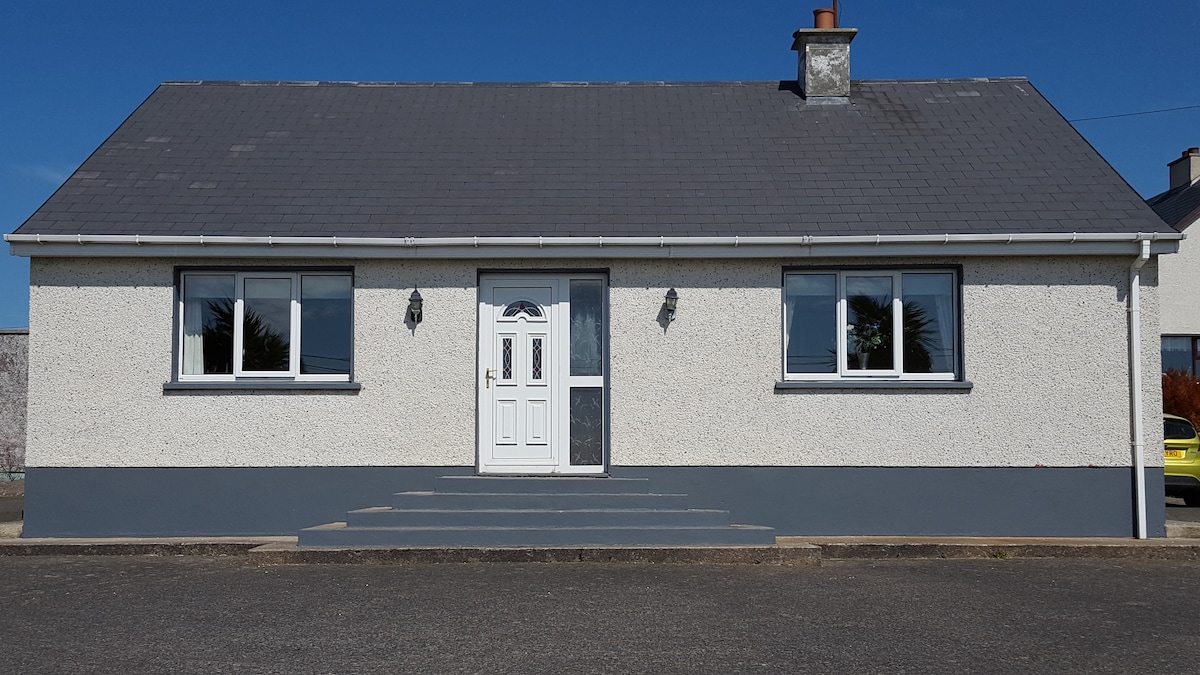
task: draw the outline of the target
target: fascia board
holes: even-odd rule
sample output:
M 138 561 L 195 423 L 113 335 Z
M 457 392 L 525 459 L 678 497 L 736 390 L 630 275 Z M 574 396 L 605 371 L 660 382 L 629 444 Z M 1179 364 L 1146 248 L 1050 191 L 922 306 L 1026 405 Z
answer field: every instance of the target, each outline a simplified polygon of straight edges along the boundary
M 506 259 L 555 258 L 782 258 L 980 256 L 1049 256 L 1138 254 L 1141 241 L 1151 241 L 1153 254 L 1175 253 L 1183 234 L 1173 233 L 1111 234 L 916 235 L 765 237 L 487 237 L 441 238 L 250 237 L 103 235 L 4 235 L 13 255 L 36 257 L 301 258 L 459 259 L 482 258 Z

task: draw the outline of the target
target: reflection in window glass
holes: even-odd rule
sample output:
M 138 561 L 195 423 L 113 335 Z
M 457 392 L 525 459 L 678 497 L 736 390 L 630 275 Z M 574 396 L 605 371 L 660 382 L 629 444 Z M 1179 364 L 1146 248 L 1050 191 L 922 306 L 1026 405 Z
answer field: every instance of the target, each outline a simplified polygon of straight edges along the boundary
M 836 274 L 798 274 L 786 276 L 785 299 L 785 333 L 787 341 L 786 360 L 786 370 L 790 373 L 836 373 Z
M 1184 420 L 1164 419 L 1164 439 L 1169 440 L 1185 440 L 1194 438 L 1197 434 L 1191 424 Z
M 603 461 L 603 445 L 604 441 L 602 388 L 598 387 L 571 387 L 570 392 L 570 465 L 601 465 Z
M 245 278 L 244 283 L 244 299 L 242 371 L 290 371 L 291 318 L 292 281 L 288 279 L 272 278 Z
M 904 371 L 912 373 L 954 372 L 956 361 L 954 347 L 957 343 L 954 298 L 954 276 L 949 273 L 906 273 L 902 275 L 903 299 L 903 325 Z
M 784 341 L 785 379 L 798 381 L 886 379 L 947 380 L 961 376 L 962 340 L 958 274 L 952 270 L 931 268 L 910 270 L 860 269 L 787 272 L 784 278 Z
M 1173 370 L 1196 377 L 1195 358 L 1195 338 L 1188 336 L 1163 336 L 1161 340 L 1162 373 Z
M 231 275 L 190 275 L 185 278 L 183 289 L 183 324 L 182 373 L 189 375 L 208 374 L 229 374 L 233 372 L 234 311 L 235 277 Z
M 180 274 L 180 307 L 179 376 L 191 379 L 233 380 L 241 375 L 250 378 L 291 377 L 309 380 L 349 381 L 352 366 L 353 276 L 347 272 L 302 272 L 263 270 L 250 272 L 188 271 Z
M 893 301 L 892 277 L 847 276 L 846 280 L 847 334 L 847 367 L 852 369 L 891 370 L 894 362 Z
M 601 280 L 582 279 L 570 281 L 570 376 L 603 376 L 604 349 L 603 336 L 603 285 Z
M 352 291 L 351 278 L 346 275 L 301 275 L 301 337 L 300 374 L 349 374 L 351 365 L 352 309 Z

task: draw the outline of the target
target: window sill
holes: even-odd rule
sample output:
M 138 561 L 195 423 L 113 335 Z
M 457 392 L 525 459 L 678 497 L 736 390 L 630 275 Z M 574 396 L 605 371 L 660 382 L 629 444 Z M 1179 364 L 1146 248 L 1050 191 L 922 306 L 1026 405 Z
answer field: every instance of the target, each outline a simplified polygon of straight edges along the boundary
M 162 385 L 164 393 L 195 391 L 324 391 L 357 392 L 361 389 L 361 382 L 313 381 L 241 380 L 235 381 L 167 382 Z
M 884 380 L 839 380 L 817 381 L 783 381 L 775 383 L 775 390 L 899 390 L 915 390 L 954 391 L 961 392 L 970 391 L 973 387 L 973 383 L 969 381 L 911 380 Z

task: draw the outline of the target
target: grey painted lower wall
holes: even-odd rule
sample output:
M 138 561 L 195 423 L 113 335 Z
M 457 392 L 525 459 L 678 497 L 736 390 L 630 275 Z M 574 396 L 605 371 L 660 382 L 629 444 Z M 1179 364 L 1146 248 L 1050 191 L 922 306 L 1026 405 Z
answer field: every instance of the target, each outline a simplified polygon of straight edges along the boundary
M 775 527 L 779 535 L 1134 536 L 1133 472 L 1127 468 L 659 467 L 613 467 L 613 476 L 650 477 L 653 491 L 688 493 L 691 507 L 730 509 L 734 522 Z M 346 510 L 388 504 L 393 492 L 432 489 L 436 476 L 472 474 L 473 467 L 294 467 L 284 468 L 29 468 L 26 479 L 24 537 L 111 536 L 290 535 L 305 527 L 344 519 Z M 1162 468 L 1146 469 L 1149 536 L 1165 536 Z
M 661 490 L 687 492 L 697 505 L 730 510 L 736 522 L 773 526 L 782 535 L 1022 536 L 1121 537 L 1135 536 L 1132 468 L 1006 468 L 778 467 L 615 467 L 612 474 L 646 476 Z M 1145 470 L 1149 537 L 1165 537 L 1164 475 L 1160 467 Z

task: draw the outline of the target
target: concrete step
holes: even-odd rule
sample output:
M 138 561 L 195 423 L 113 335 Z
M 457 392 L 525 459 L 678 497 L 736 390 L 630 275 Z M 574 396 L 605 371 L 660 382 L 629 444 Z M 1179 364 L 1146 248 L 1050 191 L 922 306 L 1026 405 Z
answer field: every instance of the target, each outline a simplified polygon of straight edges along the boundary
M 384 507 L 376 507 L 347 512 L 346 522 L 349 527 L 571 527 L 598 526 L 681 526 L 726 527 L 730 524 L 728 511 L 705 509 L 660 509 L 638 508 L 572 509 L 480 509 L 468 510 L 446 509 L 395 509 Z
M 568 510 L 626 508 L 657 509 L 687 509 L 687 494 L 625 493 L 522 493 L 505 491 L 495 493 L 479 492 L 402 492 L 393 495 L 391 506 L 397 510 L 417 509 L 460 510 L 519 509 Z
M 349 511 L 346 521 L 300 530 L 298 546 L 330 549 L 452 547 L 475 548 L 550 547 L 773 546 L 775 541 L 773 528 L 731 525 L 728 511 L 689 508 L 687 494 L 655 494 L 645 478 L 464 476 L 439 476 L 432 491 L 394 493 L 391 506 L 379 506 Z
M 515 493 L 538 494 L 596 493 L 615 494 L 649 493 L 649 480 L 645 478 L 614 478 L 603 476 L 589 477 L 567 476 L 459 476 L 438 476 L 435 486 L 435 492 L 464 493 Z
M 1200 538 L 1200 522 L 1179 521 L 1167 520 L 1165 524 L 1166 534 L 1167 538 Z
M 775 543 L 774 530 L 770 528 L 738 525 L 727 527 L 429 527 L 390 527 L 386 528 L 348 527 L 343 521 L 304 529 L 299 532 L 298 545 L 302 547 L 331 548 L 496 547 L 661 546 L 769 546 Z

